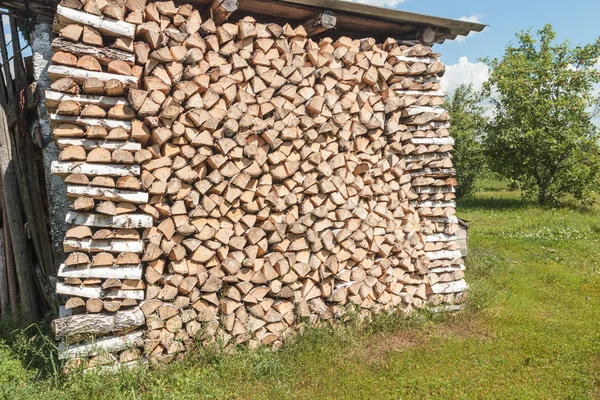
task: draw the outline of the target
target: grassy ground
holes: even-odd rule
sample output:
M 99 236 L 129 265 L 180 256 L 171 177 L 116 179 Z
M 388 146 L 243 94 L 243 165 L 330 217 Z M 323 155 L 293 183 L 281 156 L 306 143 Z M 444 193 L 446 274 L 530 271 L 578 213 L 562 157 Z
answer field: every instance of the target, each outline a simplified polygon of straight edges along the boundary
M 541 210 L 519 199 L 518 193 L 507 191 L 504 184 L 486 180 L 481 193 L 459 204 L 459 216 L 471 221 L 471 237 L 467 279 L 472 287 L 468 309 L 458 315 L 435 317 L 423 314 L 408 320 L 392 317 L 380 317 L 370 328 L 350 327 L 331 331 L 327 329 L 313 330 L 278 352 L 262 351 L 254 352 L 242 351 L 233 355 L 204 351 L 165 368 L 121 373 L 117 377 L 73 374 L 65 378 L 52 373 L 52 364 L 47 358 L 41 362 L 47 377 L 38 377 L 35 367 L 23 368 L 15 354 L 38 349 L 42 342 L 38 334 L 34 346 L 22 335 L 10 335 L 11 347 L 0 345 L 0 397 L 12 398 L 63 399 L 89 398 L 108 399 L 182 399 L 215 398 L 269 399 L 289 398 L 310 399 L 391 399 L 411 398 L 428 399 L 573 399 L 600 398 L 600 208 L 581 209 L 569 208 Z M 37 354 L 47 356 L 48 346 Z

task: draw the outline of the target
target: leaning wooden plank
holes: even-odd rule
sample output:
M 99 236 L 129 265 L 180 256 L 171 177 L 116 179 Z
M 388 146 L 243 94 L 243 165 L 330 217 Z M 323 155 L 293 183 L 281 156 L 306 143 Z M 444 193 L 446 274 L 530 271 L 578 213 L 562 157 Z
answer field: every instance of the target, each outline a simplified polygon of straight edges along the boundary
M 445 137 L 447 138 L 413 138 L 409 139 L 410 144 L 420 145 L 422 144 L 429 145 L 433 144 L 438 145 L 445 145 L 447 144 L 454 145 L 454 139 L 450 137 Z
M 431 286 L 432 293 L 437 294 L 445 294 L 463 292 L 469 289 L 469 286 L 464 279 L 459 280 L 451 282 L 439 282 Z
M 109 61 L 118 60 L 123 61 L 131 65 L 135 64 L 135 55 L 131 53 L 117 49 L 113 49 L 106 47 L 97 47 L 81 43 L 75 43 L 59 38 L 55 38 L 52 42 L 51 47 L 54 52 L 61 51 L 67 52 L 75 55 L 79 57 L 87 55 L 90 55 L 97 59 L 101 64 L 106 66 L 111 62 Z
M 51 173 L 57 175 L 68 175 L 74 173 L 79 173 L 91 176 L 129 176 L 133 175 L 138 176 L 140 175 L 140 165 L 123 165 L 101 164 L 96 164 L 81 162 L 69 162 L 53 161 L 51 165 Z
M 111 278 L 118 279 L 141 279 L 142 275 L 142 265 L 123 266 L 113 267 L 114 266 L 94 267 L 87 265 L 64 266 L 66 265 L 61 263 L 57 276 L 63 278 L 73 277 L 82 278 L 92 278 L 107 279 Z
M 105 299 L 110 298 L 125 299 L 144 300 L 144 290 L 128 290 L 112 289 L 104 290 L 99 287 L 73 286 L 67 285 L 61 282 L 57 282 L 56 289 L 57 294 L 87 298 L 96 298 Z
M 81 106 L 90 105 L 96 105 L 104 109 L 109 109 L 117 105 L 129 105 L 128 101 L 122 97 L 98 96 L 79 94 L 76 95 L 67 93 L 46 90 L 45 95 L 47 108 L 57 108 L 61 102 L 69 100 L 78 102 Z
M 60 149 L 70 146 L 80 146 L 87 150 L 90 150 L 96 148 L 102 148 L 110 150 L 116 150 L 118 149 L 130 151 L 136 151 L 141 149 L 141 144 L 136 142 L 128 141 L 119 141 L 97 140 L 76 138 L 60 137 L 56 141 L 57 147 Z
M 130 23 L 92 14 L 58 5 L 57 7 L 56 14 L 61 24 L 65 24 L 74 23 L 82 25 L 87 25 L 95 28 L 101 33 L 107 36 L 116 37 L 123 37 L 134 38 L 135 34 L 135 25 Z
M 131 214 L 112 216 L 100 214 L 95 214 L 79 213 L 72 211 L 68 211 L 66 215 L 65 222 L 77 225 L 82 225 L 95 227 L 112 228 L 149 228 L 153 226 L 153 220 L 152 216 L 145 214 Z
M 109 200 L 117 202 L 127 202 L 135 204 L 144 204 L 148 202 L 149 198 L 149 194 L 146 192 L 140 192 L 108 188 L 68 185 L 67 188 L 67 195 L 74 196 L 84 196 L 94 198 L 94 199 Z
M 450 259 L 448 260 L 458 259 L 462 257 L 462 256 L 461 252 L 457 250 L 453 251 L 445 250 L 439 250 L 441 251 L 431 252 L 426 252 L 426 257 L 430 259 L 431 260 L 435 260 Z
M 118 336 L 104 337 L 81 343 L 68 346 L 66 346 L 62 343 L 59 344 L 59 359 L 67 359 L 77 357 L 88 357 L 100 354 L 117 352 L 135 347 L 140 347 L 144 345 L 143 337 L 144 333 L 141 331 L 137 331 L 123 336 Z
M 122 75 L 103 72 L 92 71 L 59 65 L 51 65 L 48 69 L 48 74 L 52 81 L 67 77 L 72 79 L 79 84 L 83 84 L 87 78 L 96 78 L 104 82 L 114 79 L 122 83 L 125 88 L 138 88 L 138 78 L 133 76 Z
M 438 234 L 426 235 L 426 241 L 429 242 L 449 242 L 458 240 L 457 236 L 452 234 L 447 234 L 442 233 Z
M 61 123 L 71 123 L 82 126 L 94 125 L 97 126 L 102 126 L 108 129 L 121 128 L 125 129 L 127 131 L 131 131 L 131 122 L 129 121 L 109 119 L 93 118 L 89 118 L 77 116 L 65 115 L 60 115 L 53 113 L 50 116 L 51 128 Z
M 139 253 L 143 252 L 143 242 L 140 240 L 124 240 L 118 239 L 104 240 L 82 239 L 64 239 L 63 246 L 65 252 L 81 251 L 92 252 L 113 252 L 117 253 L 126 252 Z
M 96 335 L 136 328 L 146 323 L 144 314 L 140 308 L 137 307 L 130 310 L 123 311 L 119 311 L 114 314 L 87 314 L 77 315 L 56 319 L 52 321 L 51 326 L 57 339 L 61 339 L 69 336 L 78 335 Z

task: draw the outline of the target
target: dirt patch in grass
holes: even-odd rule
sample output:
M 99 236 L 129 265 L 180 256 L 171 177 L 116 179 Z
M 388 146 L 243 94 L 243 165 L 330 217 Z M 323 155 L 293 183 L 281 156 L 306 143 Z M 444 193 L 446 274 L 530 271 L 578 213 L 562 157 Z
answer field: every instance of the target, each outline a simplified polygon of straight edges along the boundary
M 454 338 L 462 340 L 475 338 L 482 339 L 492 338 L 493 334 L 485 324 L 478 316 L 468 315 L 462 315 L 456 318 L 450 317 L 450 321 L 432 323 L 425 326 L 421 326 L 402 329 L 396 332 L 377 335 L 372 337 L 364 345 L 350 353 L 358 355 L 368 364 L 376 363 L 390 353 L 396 352 L 400 352 L 428 346 L 434 338 Z

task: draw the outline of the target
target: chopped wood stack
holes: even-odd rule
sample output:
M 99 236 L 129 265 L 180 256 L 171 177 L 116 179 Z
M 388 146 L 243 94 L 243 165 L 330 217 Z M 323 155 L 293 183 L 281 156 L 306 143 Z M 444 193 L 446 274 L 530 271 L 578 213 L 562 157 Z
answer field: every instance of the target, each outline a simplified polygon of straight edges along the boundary
M 139 307 L 147 325 L 143 340 L 130 334 L 105 339 L 108 353 L 117 353 L 121 363 L 135 359 L 129 352 L 143 342 L 146 356 L 165 362 L 187 349 L 195 338 L 228 344 L 281 345 L 283 337 L 309 323 L 338 318 L 351 307 L 370 312 L 395 309 L 409 311 L 429 304 L 460 303 L 467 286 L 463 279 L 464 268 L 454 232 L 457 226 L 448 116 L 440 107 L 444 100 L 438 81 L 445 68 L 429 47 L 401 45 L 391 38 L 379 45 L 372 39 L 309 39 L 336 23 L 333 14 L 296 27 L 259 23 L 247 16 L 236 23 L 226 22 L 235 6 L 217 1 L 202 13 L 187 4 L 177 7 L 170 1 L 146 4 L 139 0 L 116 2 L 65 0 L 58 10 L 59 37 L 52 42 L 56 53 L 48 73 L 55 81 L 47 98 L 57 143 L 63 150 L 53 171 L 67 176 L 67 195 L 74 200 L 68 219 L 74 226 L 65 237 L 65 251 L 72 252 L 61 269 L 58 292 L 70 296 L 66 307 L 83 312 L 76 324 L 55 322 L 58 337 L 106 333 L 79 329 L 98 311 L 104 324 L 119 320 L 119 333 L 140 325 L 138 315 L 119 318 L 115 301 Z M 85 342 L 63 354 L 99 357 L 76 349 L 86 347 Z M 142 281 L 139 252 L 144 268 Z

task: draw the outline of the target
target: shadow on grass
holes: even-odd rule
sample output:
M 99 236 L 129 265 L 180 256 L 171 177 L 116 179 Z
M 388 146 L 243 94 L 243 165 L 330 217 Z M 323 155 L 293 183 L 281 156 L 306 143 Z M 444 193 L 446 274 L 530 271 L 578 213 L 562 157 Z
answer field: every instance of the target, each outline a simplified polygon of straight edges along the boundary
M 481 209 L 494 210 L 514 210 L 532 206 L 534 203 L 518 198 L 489 198 L 469 197 L 458 200 L 457 208 L 461 210 L 477 210 Z

